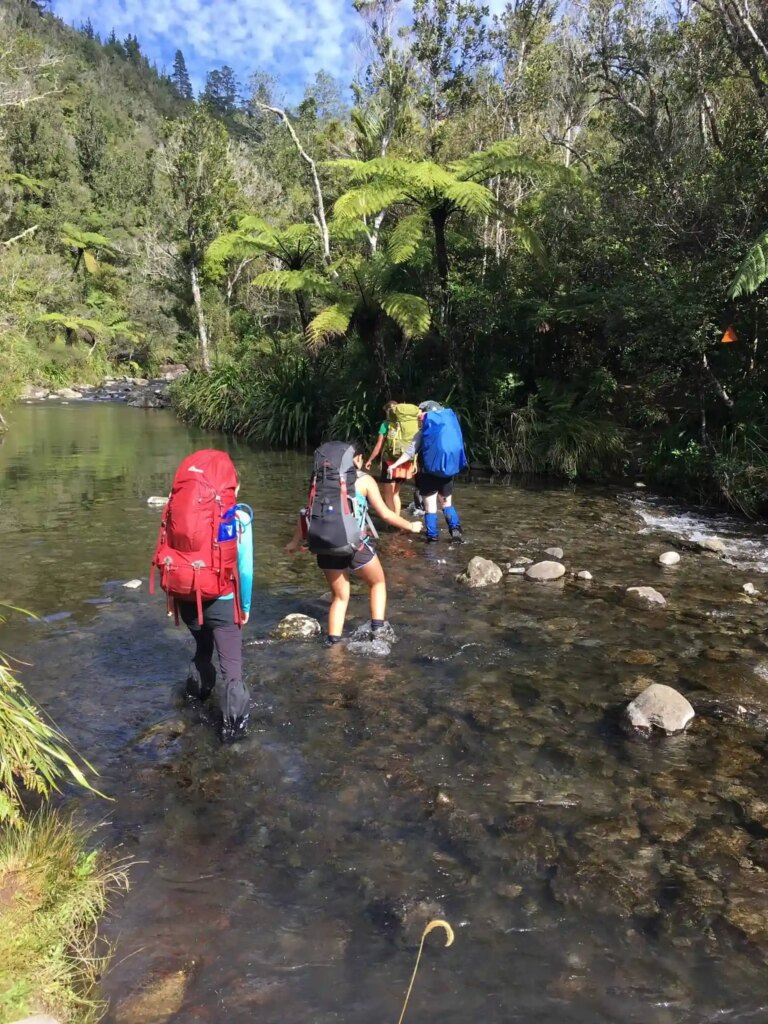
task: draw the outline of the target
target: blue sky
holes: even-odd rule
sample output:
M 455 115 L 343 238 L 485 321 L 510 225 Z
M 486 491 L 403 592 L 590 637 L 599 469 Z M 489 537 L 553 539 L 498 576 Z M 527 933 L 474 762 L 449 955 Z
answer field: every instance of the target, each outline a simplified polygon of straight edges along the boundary
M 231 65 L 244 85 L 249 75 L 256 71 L 272 73 L 284 86 L 287 100 L 300 100 L 305 85 L 310 83 L 318 70 L 327 70 L 345 85 L 352 80 L 358 59 L 359 18 L 349 0 L 147 0 L 52 0 L 52 10 L 66 22 L 79 28 L 89 17 L 95 29 L 105 38 L 113 27 L 121 40 L 129 33 L 138 37 L 145 55 L 170 72 L 176 48 L 183 50 L 196 91 L 203 85 L 207 70 L 224 64 Z

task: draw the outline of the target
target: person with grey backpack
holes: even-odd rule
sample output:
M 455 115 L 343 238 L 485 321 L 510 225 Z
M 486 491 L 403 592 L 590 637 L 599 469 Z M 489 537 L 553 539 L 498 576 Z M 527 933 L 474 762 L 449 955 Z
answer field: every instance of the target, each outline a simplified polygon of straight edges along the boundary
M 423 523 L 409 521 L 391 511 L 384 502 L 378 484 L 363 468 L 365 450 L 362 445 L 343 442 L 328 442 L 315 450 L 313 472 L 306 508 L 302 509 L 294 534 L 285 549 L 287 554 L 295 554 L 304 544 L 315 557 L 331 589 L 332 599 L 329 611 L 326 643 L 333 646 L 341 640 L 350 596 L 349 574 L 353 573 L 369 587 L 372 638 L 385 625 L 387 596 L 384 572 L 372 542 L 373 529 L 369 516 L 369 507 L 386 523 L 409 533 L 421 533 Z

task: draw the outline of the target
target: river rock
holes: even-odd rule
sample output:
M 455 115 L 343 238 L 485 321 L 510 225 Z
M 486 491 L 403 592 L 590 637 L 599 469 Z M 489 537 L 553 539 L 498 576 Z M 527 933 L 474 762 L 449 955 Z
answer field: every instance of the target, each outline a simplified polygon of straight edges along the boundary
M 508 575 L 525 575 L 526 571 L 526 566 L 512 566 L 510 565 L 507 570 Z
M 82 397 L 80 392 L 68 387 L 64 387 L 54 392 L 56 397 L 68 400 L 81 399 Z
M 655 728 L 669 735 L 683 731 L 696 714 L 693 707 L 685 697 L 673 688 L 663 684 L 654 683 L 649 686 L 626 707 L 624 715 L 625 724 L 633 730 L 648 734 Z
M 361 655 L 367 657 L 376 657 L 387 658 L 391 653 L 391 645 L 384 640 L 374 637 L 369 634 L 369 638 L 364 640 L 350 640 L 347 644 L 347 650 L 354 654 Z
M 653 588 L 646 586 L 637 586 L 628 588 L 626 592 L 629 597 L 643 603 L 648 606 L 665 606 L 667 602 L 663 595 Z
M 20 396 L 21 400 L 28 401 L 37 401 L 47 399 L 51 392 L 45 388 L 30 384 L 25 386 Z
M 164 408 L 166 404 L 165 399 L 161 396 L 149 393 L 140 393 L 132 398 L 127 403 L 129 407 L 140 408 L 155 409 Z
M 705 552 L 715 553 L 720 555 L 724 554 L 726 550 L 726 546 L 723 541 L 715 537 L 701 539 L 695 543 L 698 550 Z
M 514 562 L 514 566 L 521 566 L 526 567 L 530 565 L 534 564 L 534 559 L 524 556 L 517 557 Z
M 150 496 L 147 500 L 147 505 L 151 507 L 164 507 L 169 501 L 169 497 L 155 496 Z
M 364 642 L 369 642 L 373 639 L 390 644 L 397 642 L 398 638 L 391 624 L 387 620 L 374 634 L 369 623 L 364 623 L 357 627 L 351 634 L 349 638 L 349 643 Z
M 59 1022 L 54 1018 L 46 1014 L 40 1014 L 38 1015 L 30 1016 L 14 1022 L 12 1024 L 59 1024 Z
M 142 584 L 142 580 L 138 579 L 133 579 L 122 584 L 123 588 L 130 589 L 138 589 Z
M 525 574 L 527 579 L 534 581 L 554 581 L 559 579 L 564 576 L 566 571 L 564 566 L 560 562 L 554 561 L 542 561 L 529 566 Z
M 189 977 L 188 969 L 174 970 L 167 973 L 156 969 L 138 991 L 120 1000 L 113 1012 L 116 1024 L 162 1024 L 177 1014 L 183 1004 Z
M 280 640 L 305 640 L 317 638 L 322 632 L 320 623 L 315 618 L 296 613 L 287 616 L 273 628 L 270 634 L 272 638 Z
M 670 567 L 679 564 L 681 558 L 678 552 L 674 551 L 668 551 L 661 554 L 658 559 L 659 564 L 666 567 Z
M 564 556 L 564 552 L 562 548 L 558 547 L 552 547 L 546 549 L 544 553 L 549 556 L 556 561 L 561 561 Z
M 586 570 L 576 572 L 576 578 L 583 580 L 590 581 L 594 579 L 592 573 Z
M 760 593 L 752 582 L 748 582 L 743 585 L 743 589 L 744 593 L 750 596 L 756 596 Z
M 494 562 L 476 555 L 470 560 L 465 571 L 457 576 L 457 581 L 471 588 L 482 588 L 500 582 L 503 576 L 501 568 Z

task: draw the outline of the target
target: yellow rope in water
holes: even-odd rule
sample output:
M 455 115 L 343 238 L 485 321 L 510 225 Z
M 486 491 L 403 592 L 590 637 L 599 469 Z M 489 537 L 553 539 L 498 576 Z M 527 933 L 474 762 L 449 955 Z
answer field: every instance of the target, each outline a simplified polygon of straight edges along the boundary
M 449 947 L 454 942 L 454 933 L 450 924 L 446 921 L 440 919 L 436 919 L 429 922 L 426 926 L 423 932 L 414 968 L 404 1002 L 398 1024 L 402 1024 L 406 1011 L 417 974 L 422 954 L 424 943 L 427 935 L 436 928 L 442 928 L 446 934 L 445 948 Z

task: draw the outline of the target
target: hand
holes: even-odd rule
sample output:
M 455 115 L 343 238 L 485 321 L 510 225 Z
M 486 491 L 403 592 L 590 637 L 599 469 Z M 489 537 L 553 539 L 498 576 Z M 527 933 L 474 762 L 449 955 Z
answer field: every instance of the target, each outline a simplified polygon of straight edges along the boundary
M 421 521 L 417 521 L 410 524 L 410 532 L 416 534 L 423 532 L 423 524 Z
M 247 624 L 249 620 L 250 614 L 248 611 L 241 611 L 241 625 Z
M 372 460 L 369 459 L 365 464 L 365 470 L 369 472 L 371 468 L 372 464 Z
M 390 481 L 392 479 L 393 467 L 394 466 L 388 466 L 386 472 L 387 477 Z
M 296 554 L 299 549 L 300 545 L 299 543 L 292 541 L 285 546 L 284 551 L 285 554 L 292 555 Z

